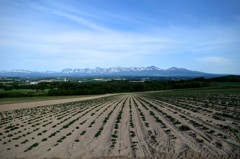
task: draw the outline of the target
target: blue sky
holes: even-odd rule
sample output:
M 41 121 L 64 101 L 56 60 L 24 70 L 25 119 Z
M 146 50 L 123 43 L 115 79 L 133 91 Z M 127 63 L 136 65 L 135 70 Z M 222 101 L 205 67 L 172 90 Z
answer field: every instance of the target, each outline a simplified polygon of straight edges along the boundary
M 64 68 L 87 68 L 121 66 L 125 67 L 138 66 L 149 66 L 153 65 L 165 69 L 173 66 L 213 73 L 221 73 L 240 74 L 240 0 L 142 0 L 42 0 L 0 0 L 0 70 L 24 69 L 38 71 L 58 71 Z

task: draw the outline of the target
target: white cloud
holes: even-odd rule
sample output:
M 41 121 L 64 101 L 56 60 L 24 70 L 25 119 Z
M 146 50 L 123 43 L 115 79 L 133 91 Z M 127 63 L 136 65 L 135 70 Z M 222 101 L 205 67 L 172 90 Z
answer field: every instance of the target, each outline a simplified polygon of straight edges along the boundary
M 73 21 L 88 28 L 99 31 L 101 31 L 108 30 L 106 28 L 96 24 L 97 23 L 94 23 L 82 17 L 74 15 L 74 14 L 65 13 L 57 10 L 54 10 L 53 13 L 59 16 L 61 16 L 68 19 Z
M 215 64 L 224 65 L 229 64 L 233 61 L 231 59 L 227 59 L 222 57 L 217 57 L 214 56 L 210 57 L 197 58 L 194 60 L 204 63 L 211 64 Z

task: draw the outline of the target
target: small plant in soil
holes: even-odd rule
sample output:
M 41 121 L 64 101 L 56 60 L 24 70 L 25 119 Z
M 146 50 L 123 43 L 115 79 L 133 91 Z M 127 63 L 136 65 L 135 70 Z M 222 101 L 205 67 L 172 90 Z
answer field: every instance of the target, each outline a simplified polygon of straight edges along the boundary
M 185 125 L 181 125 L 179 128 L 179 130 L 183 131 L 187 131 L 191 129 L 189 127 Z
M 47 141 L 47 138 L 43 138 L 42 141 L 42 142 Z

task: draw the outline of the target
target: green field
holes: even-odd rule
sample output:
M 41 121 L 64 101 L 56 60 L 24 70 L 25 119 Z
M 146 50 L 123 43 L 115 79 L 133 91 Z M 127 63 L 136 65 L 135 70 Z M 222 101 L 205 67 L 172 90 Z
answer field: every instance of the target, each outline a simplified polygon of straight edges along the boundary
M 211 88 L 240 88 L 240 82 L 212 82 L 211 84 Z
M 14 89 L 8 90 L 0 89 L 0 93 L 4 93 L 7 94 L 11 97 L 26 96 L 30 96 L 28 97 L 35 96 L 43 96 L 47 95 L 47 94 L 49 90 L 49 89 L 40 90 L 32 89 Z

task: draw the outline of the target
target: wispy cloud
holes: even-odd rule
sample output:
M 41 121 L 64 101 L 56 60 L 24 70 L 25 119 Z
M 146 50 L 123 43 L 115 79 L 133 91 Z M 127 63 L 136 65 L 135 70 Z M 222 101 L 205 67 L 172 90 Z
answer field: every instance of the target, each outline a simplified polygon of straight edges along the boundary
M 205 57 L 201 58 L 197 58 L 194 60 L 201 62 L 209 64 L 215 64 L 224 65 L 229 64 L 233 61 L 230 59 L 229 59 L 221 57 Z
M 64 12 L 58 11 L 59 10 L 55 10 L 51 13 L 55 13 L 53 14 L 66 18 L 75 22 L 88 28 L 91 29 L 98 31 L 106 31 L 108 30 L 104 27 L 102 27 L 102 26 L 90 21 L 85 18 L 72 14 Z

